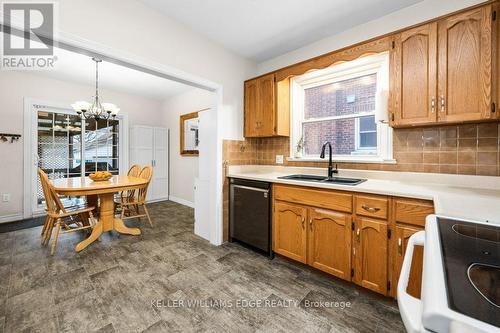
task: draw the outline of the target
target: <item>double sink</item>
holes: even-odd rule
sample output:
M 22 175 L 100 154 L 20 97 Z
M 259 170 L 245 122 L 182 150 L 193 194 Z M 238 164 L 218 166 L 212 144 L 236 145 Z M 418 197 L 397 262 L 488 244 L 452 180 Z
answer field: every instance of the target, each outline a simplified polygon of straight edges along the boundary
M 342 185 L 349 185 L 354 186 L 366 181 L 366 179 L 349 178 L 341 177 L 330 177 L 332 178 L 322 176 L 314 175 L 309 175 L 298 174 L 294 175 L 291 175 L 279 177 L 277 178 L 282 179 L 313 182 L 326 183 Z

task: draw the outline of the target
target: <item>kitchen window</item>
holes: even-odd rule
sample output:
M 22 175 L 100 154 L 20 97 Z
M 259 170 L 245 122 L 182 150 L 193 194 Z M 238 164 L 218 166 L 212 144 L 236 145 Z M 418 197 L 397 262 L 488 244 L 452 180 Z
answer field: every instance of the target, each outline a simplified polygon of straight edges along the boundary
M 389 56 L 387 52 L 335 65 L 326 69 L 316 71 L 293 78 L 291 82 L 292 124 L 291 155 L 293 159 L 318 160 L 322 144 L 326 141 L 331 141 L 335 161 L 374 162 L 392 162 L 392 132 L 387 123 L 388 73 Z

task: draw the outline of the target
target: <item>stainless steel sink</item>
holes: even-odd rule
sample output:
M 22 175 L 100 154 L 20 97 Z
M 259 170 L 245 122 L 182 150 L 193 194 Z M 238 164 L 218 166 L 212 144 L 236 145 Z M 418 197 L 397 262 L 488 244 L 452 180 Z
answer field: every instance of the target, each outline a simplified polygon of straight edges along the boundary
M 340 177 L 333 177 L 329 179 L 328 177 L 313 175 L 309 175 L 298 174 L 294 175 L 291 175 L 279 177 L 277 178 L 282 179 L 315 182 L 328 183 L 335 184 L 348 185 L 355 186 L 367 180 L 365 179 L 350 178 Z

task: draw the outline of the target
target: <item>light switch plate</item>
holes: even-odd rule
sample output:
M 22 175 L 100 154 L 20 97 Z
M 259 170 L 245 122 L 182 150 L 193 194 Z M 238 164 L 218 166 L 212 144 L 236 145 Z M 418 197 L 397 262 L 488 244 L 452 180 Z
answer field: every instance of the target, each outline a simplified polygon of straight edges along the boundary
M 276 164 L 283 164 L 284 162 L 284 156 L 282 155 L 276 155 Z
M 5 202 L 9 202 L 11 197 L 10 193 L 5 193 L 7 194 L 3 194 L 2 197 L 2 201 Z

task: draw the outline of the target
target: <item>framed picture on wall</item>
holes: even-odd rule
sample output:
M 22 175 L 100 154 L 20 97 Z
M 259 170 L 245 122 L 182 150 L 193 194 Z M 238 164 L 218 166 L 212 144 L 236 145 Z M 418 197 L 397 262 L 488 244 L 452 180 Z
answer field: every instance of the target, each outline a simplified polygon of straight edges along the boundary
M 199 121 L 198 112 L 194 112 L 180 116 L 180 154 L 184 156 L 199 156 L 198 144 L 199 146 Z

